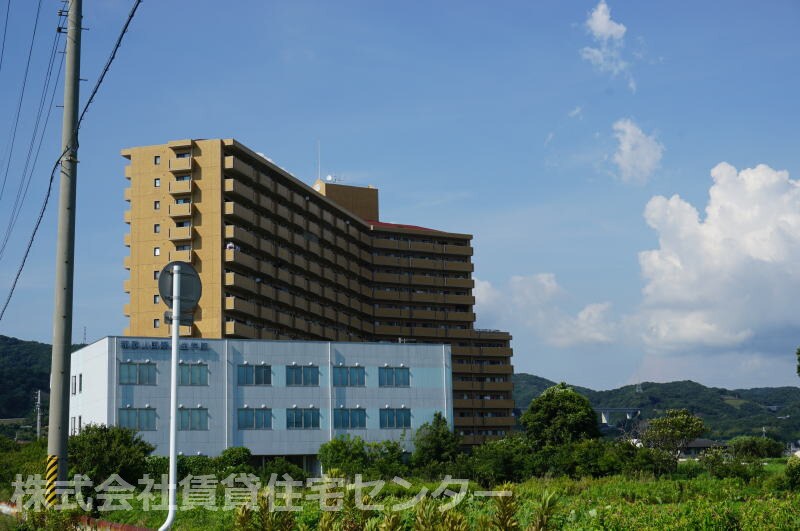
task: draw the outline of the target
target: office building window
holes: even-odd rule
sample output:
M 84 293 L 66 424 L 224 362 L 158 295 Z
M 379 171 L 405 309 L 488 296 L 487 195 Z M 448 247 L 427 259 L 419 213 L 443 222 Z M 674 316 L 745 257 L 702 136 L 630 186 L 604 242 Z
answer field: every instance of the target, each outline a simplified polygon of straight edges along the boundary
M 298 429 L 319 429 L 320 425 L 320 413 L 318 408 L 292 408 L 286 410 L 287 422 L 287 429 L 291 430 Z
M 316 366 L 286 366 L 286 386 L 319 386 L 319 368 Z
M 76 387 L 77 389 L 76 382 L 76 376 L 73 375 L 71 378 L 71 394 L 74 395 L 76 394 Z
M 271 385 L 271 366 L 263 365 L 239 365 L 237 369 L 237 377 L 238 385 Z
M 155 210 L 159 210 L 160 208 L 160 201 L 156 200 L 155 200 L 153 204 L 154 211 Z
M 154 187 L 160 187 L 161 185 L 161 179 L 159 178 L 155 178 L 154 181 Z
M 409 368 L 395 367 L 381 367 L 379 370 L 379 386 L 384 387 L 408 387 L 410 384 L 410 373 Z
M 180 409 L 178 412 L 178 429 L 182 431 L 208 431 L 208 410 L 205 408 L 191 408 L 189 409 Z
M 156 233 L 160 233 L 160 224 L 154 224 L 153 227 L 153 232 Z
M 160 319 L 156 318 L 157 319 L 153 319 L 153 328 L 159 328 L 160 326 Z
M 154 161 L 153 159 L 154 165 L 160 165 L 160 163 L 161 157 L 157 155 L 155 156 L 154 157 Z
M 153 295 L 153 302 L 154 304 L 158 304 L 160 302 L 160 298 L 159 295 L 155 294 L 157 295 Z
M 154 247 L 153 251 L 153 255 L 156 256 L 160 256 L 160 247 Z
M 380 410 L 380 428 L 385 429 L 403 429 L 411 427 L 411 412 L 409 409 L 401 408 L 385 408 Z
M 70 435 L 75 435 L 77 434 L 76 427 L 76 417 L 70 417 Z
M 156 385 L 156 364 L 151 362 L 121 362 L 119 372 L 119 383 L 122 385 Z
M 366 429 L 366 410 L 361 408 L 348 409 L 346 408 L 340 408 L 333 411 L 335 429 Z
M 82 374 L 79 374 L 78 377 L 78 393 L 81 393 L 82 391 Z
M 118 414 L 118 425 L 124 428 L 128 428 L 139 431 L 156 431 L 156 412 L 154 408 L 120 408 Z M 80 418 L 79 416 L 78 429 L 80 433 Z
M 252 408 L 240 408 L 238 411 L 238 430 L 265 430 L 272 429 L 272 410 L 267 408 L 262 408 L 258 409 Z
M 179 364 L 179 385 L 186 386 L 208 386 L 208 365 L 205 363 L 199 362 L 201 363 L 183 363 Z
M 333 367 L 333 385 L 337 387 L 361 387 L 365 386 L 365 367 Z

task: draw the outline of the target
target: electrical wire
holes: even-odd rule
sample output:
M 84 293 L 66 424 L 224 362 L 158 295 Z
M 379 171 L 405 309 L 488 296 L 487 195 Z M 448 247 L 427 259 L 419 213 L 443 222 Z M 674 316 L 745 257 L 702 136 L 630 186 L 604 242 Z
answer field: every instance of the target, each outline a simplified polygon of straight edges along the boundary
M 9 17 L 11 4 L 11 0 L 7 0 L 7 6 L 3 30 L 2 44 L 0 46 L 0 71 L 2 71 L 2 67 L 7 31 Z
M 11 135 L 10 147 L 8 151 L 6 167 L 4 172 L 2 184 L 0 187 L 0 200 L 2 200 L 12 158 L 21 109 L 26 87 L 33 49 L 36 36 L 41 8 L 42 0 L 38 0 L 36 16 L 28 52 L 26 65 L 24 73 L 22 86 L 18 103 Z
M 63 65 L 63 54 L 58 66 L 58 71 L 53 81 L 53 74 L 56 58 L 59 54 L 58 46 L 61 39 L 61 32 L 56 32 L 52 44 L 45 79 L 40 98 L 32 134 L 27 153 L 25 164 L 22 171 L 22 175 L 11 211 L 10 217 L 0 248 L 0 261 L 2 259 L 14 228 L 21 213 L 32 179 L 44 137 L 53 107 L 54 98 Z M 40 126 L 43 114 L 45 118 L 40 134 Z M 58 23 L 59 28 L 62 21 L 60 16 Z M 40 138 L 37 146 L 37 134 Z M 48 102 L 48 91 L 50 92 L 49 103 Z
M 51 170 L 47 190 L 21 262 L 13 281 L 9 292 L 0 313 L 1 322 L 13 296 L 17 284 L 22 273 L 48 204 L 56 171 L 64 156 L 73 148 L 71 142 L 61 153 L 55 162 Z M 111 53 L 81 113 L 73 134 L 74 149 L 78 148 L 78 131 L 85 115 L 94 99 L 121 45 L 123 38 L 131 23 L 142 0 L 135 0 Z

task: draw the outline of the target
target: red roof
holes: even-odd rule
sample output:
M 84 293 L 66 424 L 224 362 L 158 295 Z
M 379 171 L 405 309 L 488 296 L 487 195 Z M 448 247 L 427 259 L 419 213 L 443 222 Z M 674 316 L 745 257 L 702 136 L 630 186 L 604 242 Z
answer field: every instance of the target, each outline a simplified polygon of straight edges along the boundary
M 395 228 L 412 230 L 435 231 L 440 232 L 435 229 L 412 225 L 390 223 L 378 221 L 370 220 L 365 221 L 374 227 Z

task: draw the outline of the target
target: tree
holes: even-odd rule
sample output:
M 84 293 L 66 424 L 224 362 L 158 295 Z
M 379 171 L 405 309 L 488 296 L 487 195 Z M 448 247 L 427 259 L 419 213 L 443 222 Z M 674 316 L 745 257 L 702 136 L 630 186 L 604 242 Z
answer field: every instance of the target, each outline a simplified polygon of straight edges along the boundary
M 642 443 L 651 448 L 659 449 L 668 453 L 677 459 L 681 450 L 686 447 L 689 442 L 703 434 L 706 430 L 704 423 L 699 417 L 692 415 L 687 409 L 669 409 L 665 416 L 650 420 L 642 438 Z
M 70 437 L 68 441 L 68 457 L 71 468 L 70 475 L 81 474 L 88 476 L 96 488 L 113 474 L 116 474 L 129 483 L 135 485 L 145 472 L 147 464 L 147 456 L 154 450 L 154 446 L 145 441 L 132 429 L 96 424 L 89 424 L 83 428 L 80 434 Z
M 431 422 L 423 424 L 417 431 L 414 437 L 414 450 L 412 454 L 412 465 L 418 470 L 425 470 L 430 475 L 436 475 L 444 465 L 454 462 L 460 451 L 461 438 L 451 430 L 445 418 L 441 412 L 436 412 Z
M 539 447 L 550 446 L 556 446 L 587 439 L 599 437 L 600 433 L 597 424 L 597 416 L 587 398 L 579 394 L 563 382 L 544 391 L 540 396 L 532 400 L 527 410 L 520 419 L 530 440 Z
M 728 447 L 734 455 L 741 457 L 765 458 L 774 457 L 782 457 L 785 446 L 780 442 L 767 437 L 745 436 L 740 436 L 732 439 L 728 442 Z
M 367 453 L 364 441 L 359 437 L 351 437 L 348 435 L 341 435 L 321 445 L 318 451 L 318 457 L 324 471 L 332 469 L 338 469 L 348 477 L 352 478 L 357 474 L 365 474 L 367 467 Z

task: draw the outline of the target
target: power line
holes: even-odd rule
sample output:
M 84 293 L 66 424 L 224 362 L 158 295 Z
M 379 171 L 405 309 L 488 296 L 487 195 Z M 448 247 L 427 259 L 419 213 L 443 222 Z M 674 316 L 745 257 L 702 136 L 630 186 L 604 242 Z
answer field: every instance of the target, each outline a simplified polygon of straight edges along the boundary
M 2 183 L 0 186 L 0 201 L 2 199 L 8 175 L 14 147 L 15 140 L 21 109 L 26 87 L 33 48 L 39 20 L 39 16 L 41 8 L 42 0 L 38 1 L 35 20 L 24 73 L 22 86 L 16 112 L 14 123 L 12 130 L 11 137 L 10 146 L 7 157 L 7 161 Z
M 0 312 L 0 321 L 2 320 L 9 305 L 19 279 L 22 273 L 46 209 L 51 193 L 56 170 L 62 159 L 70 149 L 68 145 L 61 153 L 55 162 L 50 174 L 47 191 L 21 262 L 14 279 L 8 295 Z M 124 36 L 142 0 L 135 0 L 109 57 L 80 115 L 73 137 L 78 144 L 78 137 L 77 133 L 84 117 L 95 97 L 121 45 Z
M 7 7 L 5 17 L 3 32 L 2 43 L 0 46 L 0 71 L 2 70 L 2 66 L 4 54 L 5 43 L 6 39 L 9 16 L 10 12 L 11 0 L 7 0 Z
M 12 233 L 22 211 L 22 208 L 28 192 L 44 137 L 53 107 L 53 103 L 63 63 L 63 55 L 59 65 L 55 80 L 53 80 L 53 72 L 56 58 L 59 54 L 58 45 L 60 41 L 61 32 L 56 32 L 52 44 L 47 69 L 30 142 L 25 163 L 22 172 L 22 178 L 19 184 L 9 220 L 0 248 L 0 261 L 3 256 Z M 43 114 L 45 117 L 44 123 L 39 134 L 39 129 Z M 52 88 L 48 104 L 48 92 L 52 81 Z M 58 26 L 60 27 L 63 15 L 59 17 Z M 36 140 L 39 135 L 38 148 Z M 43 113 L 47 107 L 47 114 Z

